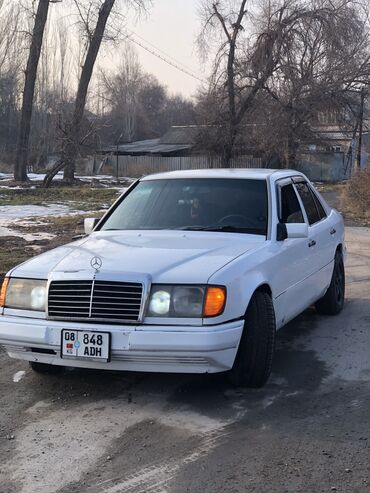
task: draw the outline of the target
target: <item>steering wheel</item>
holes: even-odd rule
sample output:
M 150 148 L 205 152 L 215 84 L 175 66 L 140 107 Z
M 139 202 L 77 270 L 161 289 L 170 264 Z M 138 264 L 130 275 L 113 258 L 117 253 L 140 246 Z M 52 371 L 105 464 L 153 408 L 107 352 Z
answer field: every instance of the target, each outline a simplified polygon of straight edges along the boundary
M 222 226 L 224 225 L 227 226 L 229 225 L 239 227 L 248 227 L 251 223 L 250 219 L 249 219 L 245 216 L 241 214 L 232 214 L 222 217 L 218 222 L 218 224 Z

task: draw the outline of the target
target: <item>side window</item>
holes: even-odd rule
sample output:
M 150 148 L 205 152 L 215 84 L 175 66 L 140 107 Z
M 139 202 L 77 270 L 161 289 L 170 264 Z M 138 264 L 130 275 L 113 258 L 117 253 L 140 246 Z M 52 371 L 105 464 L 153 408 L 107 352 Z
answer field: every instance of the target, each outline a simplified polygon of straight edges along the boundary
M 280 222 L 285 223 L 303 223 L 304 220 L 301 208 L 296 194 L 292 184 L 289 184 L 282 187 L 280 195 L 281 199 L 281 213 Z
M 327 215 L 323 206 L 321 202 L 314 192 L 311 189 L 311 193 L 313 197 L 318 211 L 320 216 L 320 219 L 326 218 L 327 216 Z
M 300 182 L 295 184 L 295 185 L 300 196 L 307 214 L 308 220 L 310 225 L 320 221 L 320 216 L 317 208 L 312 194 L 309 188 L 307 183 L 303 182 Z

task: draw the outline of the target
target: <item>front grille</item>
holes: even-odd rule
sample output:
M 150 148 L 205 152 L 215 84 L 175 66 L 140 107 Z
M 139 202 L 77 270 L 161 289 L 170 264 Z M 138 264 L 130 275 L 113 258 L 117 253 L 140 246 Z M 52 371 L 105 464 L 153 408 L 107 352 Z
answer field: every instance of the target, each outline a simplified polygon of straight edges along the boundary
M 48 301 L 48 317 L 63 320 L 77 320 L 116 321 L 135 322 L 139 322 L 143 291 L 143 286 L 141 283 L 102 281 L 95 280 L 91 281 L 52 281 L 49 288 Z

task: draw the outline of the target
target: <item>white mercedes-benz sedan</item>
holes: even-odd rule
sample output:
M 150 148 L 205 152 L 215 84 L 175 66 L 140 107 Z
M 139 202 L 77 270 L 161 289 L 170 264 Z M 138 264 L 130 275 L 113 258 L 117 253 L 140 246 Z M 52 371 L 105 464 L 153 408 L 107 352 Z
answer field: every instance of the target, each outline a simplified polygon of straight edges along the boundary
M 42 254 L 12 269 L 3 280 L 0 299 L 0 344 L 4 345 L 10 357 L 29 361 L 33 369 L 40 372 L 51 372 L 64 366 L 116 370 L 199 373 L 228 371 L 231 381 L 238 386 L 263 387 L 271 372 L 276 331 L 314 303 L 320 313 L 335 315 L 343 308 L 345 287 L 344 264 L 345 250 L 343 221 L 341 215 L 327 204 L 303 174 L 291 170 L 209 169 L 170 172 L 147 176 L 134 183 L 113 205 L 101 220 L 89 219 L 85 221 L 86 236 L 77 241 Z

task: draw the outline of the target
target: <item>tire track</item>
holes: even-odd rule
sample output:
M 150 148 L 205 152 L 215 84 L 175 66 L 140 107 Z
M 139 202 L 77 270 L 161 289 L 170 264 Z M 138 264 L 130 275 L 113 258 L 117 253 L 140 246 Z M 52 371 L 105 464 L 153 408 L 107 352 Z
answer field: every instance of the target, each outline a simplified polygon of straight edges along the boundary
M 183 457 L 164 462 L 158 461 L 139 469 L 136 473 L 130 475 L 125 478 L 110 480 L 109 483 L 115 483 L 110 485 L 105 482 L 97 484 L 98 490 L 105 493 L 169 493 L 169 484 L 176 474 L 181 468 L 198 460 L 202 457 L 208 454 L 219 445 L 220 441 L 226 438 L 230 434 L 225 428 L 230 425 L 225 425 L 220 428 L 204 434 L 200 445 L 198 445 L 196 450 L 189 453 Z

